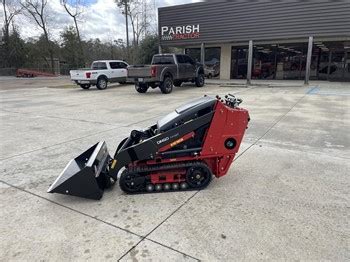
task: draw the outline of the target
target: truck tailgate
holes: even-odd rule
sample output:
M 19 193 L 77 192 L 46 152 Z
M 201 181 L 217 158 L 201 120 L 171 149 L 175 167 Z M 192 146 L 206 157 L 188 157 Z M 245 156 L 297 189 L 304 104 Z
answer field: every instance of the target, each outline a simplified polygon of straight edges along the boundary
M 90 70 L 89 69 L 85 70 L 71 70 L 70 73 L 71 80 L 87 80 L 86 74 L 85 73 Z
M 144 66 L 129 66 L 128 69 L 128 78 L 151 77 L 151 66 L 146 65 Z

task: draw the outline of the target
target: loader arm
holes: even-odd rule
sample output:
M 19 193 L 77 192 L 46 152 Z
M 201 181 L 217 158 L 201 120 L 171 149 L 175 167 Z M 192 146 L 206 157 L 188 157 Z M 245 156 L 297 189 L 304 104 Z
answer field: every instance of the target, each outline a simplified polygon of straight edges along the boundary
M 195 119 L 190 120 L 179 126 L 163 133 L 158 134 L 137 144 L 127 147 L 123 148 L 116 153 L 115 158 L 111 162 L 109 170 L 109 176 L 116 180 L 120 169 L 135 161 L 154 159 L 159 149 L 180 139 L 184 136 L 205 125 L 209 124 L 214 114 L 214 111 L 206 114 Z M 129 138 L 125 143 L 130 143 L 131 139 Z

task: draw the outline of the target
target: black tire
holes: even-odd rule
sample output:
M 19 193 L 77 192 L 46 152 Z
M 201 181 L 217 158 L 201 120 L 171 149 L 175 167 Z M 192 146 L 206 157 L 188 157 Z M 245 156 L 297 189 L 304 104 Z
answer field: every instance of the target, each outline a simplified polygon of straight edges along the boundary
M 212 78 L 212 74 L 209 74 L 208 77 L 208 79 L 211 79 Z
M 183 82 L 178 80 L 175 80 L 174 82 L 174 86 L 179 87 L 181 86 Z
M 195 85 L 198 87 L 203 87 L 205 82 L 205 78 L 203 73 L 199 73 L 197 77 L 195 79 Z
M 82 89 L 86 89 L 86 90 L 90 88 L 92 86 L 89 84 L 80 84 L 80 86 Z
M 146 93 L 149 87 L 148 84 L 140 83 L 136 84 L 135 83 L 135 88 L 137 92 L 142 93 Z
M 199 164 L 195 164 L 188 169 L 186 173 L 186 181 L 189 186 L 194 189 L 202 189 L 208 186 L 211 181 L 212 176 L 212 172 L 211 171 L 207 165 L 203 163 L 197 163 Z
M 97 81 L 96 87 L 100 90 L 103 90 L 107 88 L 108 84 L 108 79 L 105 77 L 99 77 Z
M 122 190 L 127 193 L 136 193 L 142 191 L 145 187 L 145 178 L 141 176 L 138 174 L 129 174 L 128 170 L 126 168 L 122 173 L 119 180 L 119 185 Z
M 172 92 L 173 88 L 173 80 L 171 76 L 166 76 L 163 81 L 160 85 L 160 89 L 163 94 L 168 94 Z

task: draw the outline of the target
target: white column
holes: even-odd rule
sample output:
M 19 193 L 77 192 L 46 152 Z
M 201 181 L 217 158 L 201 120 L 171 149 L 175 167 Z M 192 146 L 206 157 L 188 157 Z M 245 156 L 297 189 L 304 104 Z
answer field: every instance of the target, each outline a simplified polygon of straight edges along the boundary
M 254 41 L 250 40 L 249 43 L 248 57 L 247 70 L 247 84 L 250 85 L 251 83 L 252 70 L 253 54 L 253 42 Z
M 232 48 L 230 44 L 225 44 L 221 45 L 220 66 L 220 79 L 225 80 L 229 80 L 231 75 L 231 62 Z
M 312 55 L 313 39 L 313 37 L 311 36 L 309 37 L 308 48 L 307 57 L 306 66 L 305 79 L 304 84 L 307 85 L 309 84 L 310 72 L 311 63 Z

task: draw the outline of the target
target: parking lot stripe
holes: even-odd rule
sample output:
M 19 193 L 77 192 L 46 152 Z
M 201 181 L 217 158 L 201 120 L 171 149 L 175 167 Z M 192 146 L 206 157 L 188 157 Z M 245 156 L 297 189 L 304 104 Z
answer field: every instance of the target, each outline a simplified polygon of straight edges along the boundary
M 255 145 L 271 131 L 275 126 L 287 116 L 287 114 L 291 112 L 295 107 L 298 104 L 306 97 L 307 93 L 306 93 L 298 100 L 292 106 L 288 111 L 277 119 L 266 131 L 263 135 L 262 135 L 254 142 L 240 154 L 233 160 L 235 161 L 252 147 Z
M 156 226 L 148 233 L 144 236 L 142 240 L 137 243 L 131 248 L 123 255 L 120 257 L 118 261 L 125 257 L 125 256 L 135 248 L 145 239 L 146 239 L 155 243 L 171 249 L 172 250 L 187 256 L 194 259 L 198 261 L 200 261 L 200 259 L 196 258 L 178 250 L 174 249 L 170 247 L 148 238 L 149 235 L 151 234 L 164 223 L 178 211 L 185 205 L 193 198 L 197 195 L 199 191 L 197 191 L 194 193 L 188 198 L 178 207 L 169 215 L 162 221 Z
M 319 90 L 319 86 L 314 86 L 316 87 L 310 87 L 310 88 L 307 92 L 306 94 L 311 94 L 318 91 Z
M 317 95 L 334 96 L 350 96 L 350 93 L 336 92 L 330 91 L 321 91 L 320 87 L 319 86 L 315 86 L 315 87 L 309 89 L 307 92 L 308 95 Z

